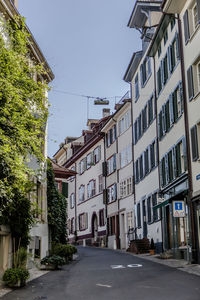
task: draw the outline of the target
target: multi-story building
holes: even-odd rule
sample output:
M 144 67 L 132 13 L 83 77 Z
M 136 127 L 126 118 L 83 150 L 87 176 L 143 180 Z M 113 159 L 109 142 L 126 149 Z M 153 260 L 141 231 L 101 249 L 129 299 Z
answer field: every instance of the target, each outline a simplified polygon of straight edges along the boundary
M 155 83 L 154 62 L 152 58 L 147 55 L 150 44 L 161 15 L 160 10 L 161 1 L 136 1 L 134 8 L 129 21 L 128 26 L 140 30 L 142 34 L 142 50 L 134 53 L 123 79 L 131 85 L 132 97 L 132 110 L 133 126 L 134 148 L 134 164 L 135 174 L 134 179 L 135 203 L 134 201 L 135 209 L 136 221 L 134 225 L 135 229 L 135 239 L 148 238 L 150 241 L 153 237 L 157 252 L 162 251 L 162 241 L 161 216 L 159 210 L 152 210 L 157 205 L 159 188 L 158 148 L 157 129 L 157 107 L 155 89 Z
M 38 176 L 34 176 L 33 180 L 36 185 L 36 191 L 30 194 L 31 200 L 36 201 L 39 208 L 42 209 L 42 214 L 38 215 L 37 221 L 33 228 L 32 227 L 30 231 L 31 241 L 29 247 L 29 251 L 33 254 L 33 258 L 38 257 L 43 258 L 48 252 L 49 247 L 48 232 L 47 210 L 46 179 L 46 172 L 44 169 Z M 8 227 L 1 225 L 0 228 L 0 274 L 12 264 L 12 245 L 11 234 Z M 44 65 L 46 72 L 45 78 L 40 78 L 48 83 L 50 82 L 55 78 L 49 66 L 38 45 L 33 36 L 27 26 L 26 29 L 29 33 L 29 47 L 31 55 L 36 63 Z M 14 18 L 14 16 L 19 15 L 17 8 L 17 0 L 8 1 L 10 0 L 2 0 L 0 3 L 0 12 L 2 17 L 6 20 Z M 45 138 L 44 145 L 41 150 L 45 158 L 47 158 L 47 128 L 45 128 Z M 30 165 L 33 169 L 37 169 L 40 167 L 33 157 L 29 160 L 31 160 Z
M 187 200 L 189 208 L 190 219 L 189 226 L 191 233 L 188 237 L 189 249 L 192 249 L 193 259 L 200 263 L 200 190 L 199 186 L 200 174 L 199 156 L 200 142 L 200 127 L 199 111 L 200 107 L 199 103 L 200 95 L 199 97 L 200 87 L 200 54 L 199 43 L 200 33 L 199 29 L 200 17 L 200 1 L 196 0 L 191 0 L 175 1 L 163 1 L 163 10 L 167 17 L 173 16 L 176 30 L 178 25 L 179 43 L 179 56 L 181 60 L 182 84 L 184 113 L 186 114 L 186 120 L 185 125 L 187 136 L 187 144 L 186 142 L 187 150 L 188 180 L 188 187 L 189 187 Z
M 104 196 L 106 205 L 107 227 L 107 246 L 114 249 L 119 248 L 124 249 L 128 249 L 128 236 L 129 230 L 133 228 L 133 223 L 134 217 L 133 212 L 134 206 L 133 183 L 132 145 L 131 101 L 128 93 L 126 94 L 115 107 L 116 111 L 107 122 L 106 122 L 101 131 L 105 134 L 105 160 L 103 165 L 104 172 L 103 172 L 105 183 L 105 189 Z
M 77 175 L 72 177 L 68 180 L 69 186 L 68 211 L 68 236 L 70 241 L 78 240 L 78 243 L 90 245 L 93 244 L 98 245 L 106 243 L 106 230 L 105 207 L 103 200 L 103 194 L 104 184 L 102 172 L 102 164 L 104 160 L 104 143 L 103 136 L 101 133 L 101 128 L 110 116 L 106 110 L 104 110 L 104 114 L 102 120 L 97 120 L 89 119 L 87 125 L 89 130 L 84 130 L 82 136 L 83 140 L 82 144 L 77 140 L 71 143 L 72 151 L 72 155 L 66 162 L 64 166 L 73 170 L 76 171 Z

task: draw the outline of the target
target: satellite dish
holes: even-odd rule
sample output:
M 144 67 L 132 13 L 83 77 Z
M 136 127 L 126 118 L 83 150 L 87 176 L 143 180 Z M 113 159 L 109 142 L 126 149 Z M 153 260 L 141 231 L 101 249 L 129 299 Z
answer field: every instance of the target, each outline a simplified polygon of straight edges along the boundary
M 94 105 L 109 105 L 109 100 L 108 100 L 105 98 L 101 99 L 103 98 L 96 98 L 94 101 Z

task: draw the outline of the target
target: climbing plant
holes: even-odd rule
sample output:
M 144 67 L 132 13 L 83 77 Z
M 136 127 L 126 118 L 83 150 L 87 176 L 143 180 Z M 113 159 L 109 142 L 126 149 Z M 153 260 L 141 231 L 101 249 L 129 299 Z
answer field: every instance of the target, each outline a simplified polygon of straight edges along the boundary
M 48 222 L 50 227 L 51 237 L 51 241 L 54 242 L 64 244 L 66 243 L 67 234 L 66 231 L 66 224 L 67 216 L 66 212 L 67 206 L 66 198 L 56 189 L 55 180 L 53 169 L 52 165 L 50 160 L 48 160 L 47 165 L 47 191 L 48 213 Z
M 43 65 L 36 62 L 31 55 L 30 46 L 30 37 L 25 25 L 24 19 L 20 17 L 16 17 L 6 21 L 3 17 L 0 21 L 0 120 L 0 219 L 0 223 L 10 224 L 12 236 L 18 238 L 24 246 L 28 244 L 28 232 L 31 225 L 34 221 L 33 213 L 30 200 L 27 196 L 30 191 L 34 188 L 32 180 L 37 171 L 33 171 L 30 166 L 33 157 L 37 160 L 39 164 L 44 160 L 42 153 L 46 124 L 48 113 L 48 106 L 45 94 L 48 87 L 44 79 L 46 74 Z

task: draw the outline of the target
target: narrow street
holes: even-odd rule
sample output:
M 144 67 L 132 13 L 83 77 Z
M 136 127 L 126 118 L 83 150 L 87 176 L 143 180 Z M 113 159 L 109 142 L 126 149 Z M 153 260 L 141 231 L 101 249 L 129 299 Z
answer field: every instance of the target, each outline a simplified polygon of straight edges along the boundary
M 76 300 L 80 299 L 87 300 L 109 299 L 122 300 L 129 299 L 134 300 L 168 300 L 200 300 L 200 277 L 182 272 L 178 270 L 132 256 L 132 255 L 105 249 L 79 247 L 79 258 L 70 265 L 66 266 L 61 271 L 53 271 L 31 282 L 24 288 L 16 290 L 6 295 L 1 299 L 6 300 Z

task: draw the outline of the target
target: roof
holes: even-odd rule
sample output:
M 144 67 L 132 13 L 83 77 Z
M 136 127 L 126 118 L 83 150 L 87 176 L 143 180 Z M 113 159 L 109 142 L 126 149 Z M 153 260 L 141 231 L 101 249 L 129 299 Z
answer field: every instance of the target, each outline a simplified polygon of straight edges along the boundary
M 74 171 L 61 166 L 56 163 L 51 159 L 49 158 L 52 164 L 53 169 L 54 171 L 55 177 L 60 178 L 64 178 L 66 179 L 72 176 L 75 176 L 77 173 Z
M 146 12 L 151 11 L 159 11 L 162 2 L 161 0 L 157 0 L 151 1 L 145 0 L 141 1 L 137 0 L 135 4 L 130 18 L 128 23 L 128 27 L 133 28 L 142 28 L 145 24 L 147 19 L 147 15 Z
M 125 80 L 123 81 L 129 82 L 127 83 L 131 82 L 137 68 L 141 60 L 143 55 L 143 51 L 138 51 L 133 53 L 132 57 L 127 69 L 123 79 Z

